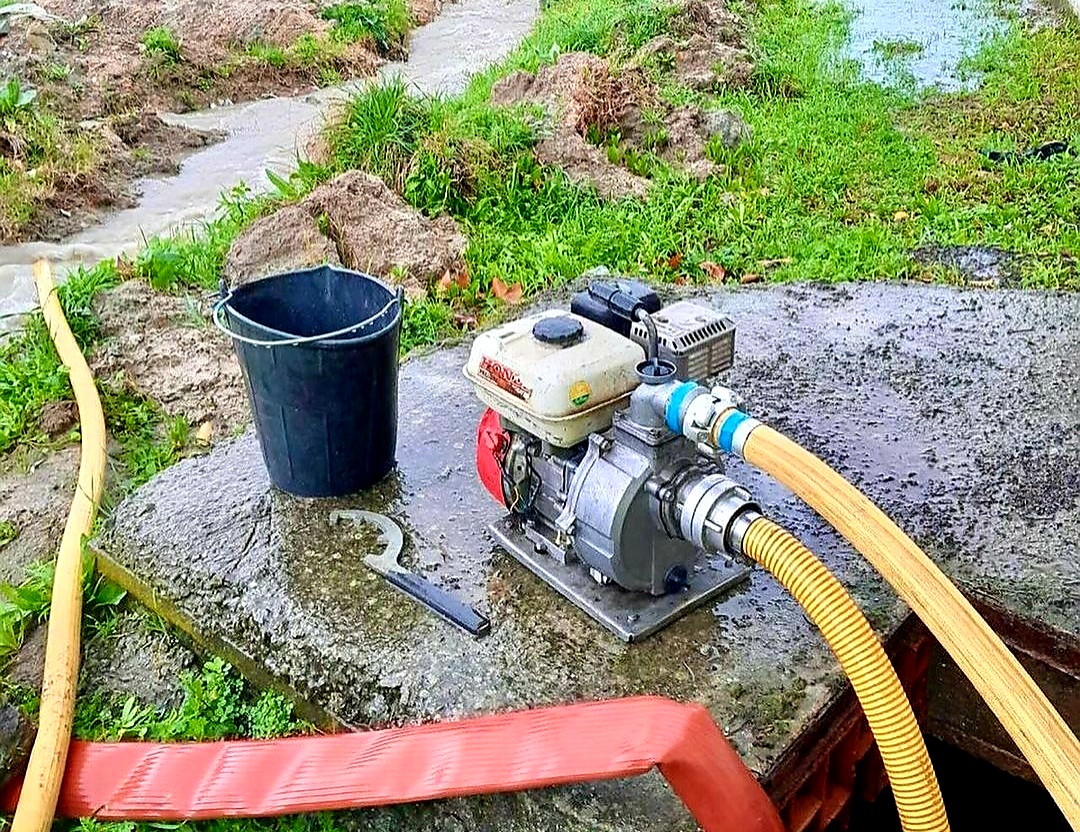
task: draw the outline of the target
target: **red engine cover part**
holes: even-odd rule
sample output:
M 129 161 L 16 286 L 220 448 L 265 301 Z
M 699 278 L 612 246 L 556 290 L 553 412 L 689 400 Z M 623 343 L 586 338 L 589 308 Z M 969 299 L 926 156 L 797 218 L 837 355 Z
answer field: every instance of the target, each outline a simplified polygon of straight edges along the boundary
M 486 490 L 502 505 L 506 507 L 506 497 L 504 491 L 502 462 L 510 446 L 511 439 L 509 433 L 503 429 L 498 413 L 489 408 L 485 412 L 479 424 L 476 452 L 476 464 L 479 477 Z

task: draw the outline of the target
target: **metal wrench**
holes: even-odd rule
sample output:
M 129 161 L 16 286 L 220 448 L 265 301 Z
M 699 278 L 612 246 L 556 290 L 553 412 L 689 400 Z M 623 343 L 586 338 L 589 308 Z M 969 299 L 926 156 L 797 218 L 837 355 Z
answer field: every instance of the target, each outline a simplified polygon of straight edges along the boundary
M 364 559 L 365 565 L 384 577 L 394 586 L 405 594 L 420 602 L 448 622 L 477 637 L 481 637 L 490 633 L 490 620 L 451 594 L 401 566 L 398 560 L 403 548 L 404 540 L 401 529 L 394 521 L 382 514 L 360 510 L 337 510 L 330 513 L 331 525 L 344 521 L 356 523 L 370 523 L 380 530 L 378 542 L 384 545 L 383 553 L 367 555 Z

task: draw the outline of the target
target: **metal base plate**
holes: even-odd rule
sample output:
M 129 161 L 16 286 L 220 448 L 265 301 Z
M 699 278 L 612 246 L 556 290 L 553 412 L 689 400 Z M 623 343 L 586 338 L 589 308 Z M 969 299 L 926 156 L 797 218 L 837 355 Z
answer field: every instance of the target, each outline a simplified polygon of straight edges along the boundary
M 751 571 L 747 567 L 702 553 L 692 570 L 690 586 L 683 591 L 659 597 L 644 593 L 627 591 L 616 585 L 599 585 L 589 574 L 584 565 L 576 561 L 564 566 L 547 554 L 536 552 L 533 544 L 523 535 L 518 519 L 508 516 L 488 526 L 495 540 L 527 568 L 625 642 L 640 641 L 746 579 Z

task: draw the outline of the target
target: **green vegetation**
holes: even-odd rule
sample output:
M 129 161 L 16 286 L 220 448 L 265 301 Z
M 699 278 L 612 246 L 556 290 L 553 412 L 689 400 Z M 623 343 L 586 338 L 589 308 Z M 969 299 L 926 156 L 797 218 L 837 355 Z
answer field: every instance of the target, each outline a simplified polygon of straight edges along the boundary
M 350 71 L 351 45 L 367 40 L 383 54 L 398 54 L 402 52 L 412 23 L 405 0 L 366 0 L 366 2 L 337 4 L 326 7 L 320 13 L 323 18 L 333 23 L 329 36 L 303 35 L 290 45 L 285 47 L 258 42 L 247 45 L 245 52 L 246 59 L 280 70 L 313 73 L 313 80 L 322 87 L 342 82 L 342 73 Z
M 173 65 L 182 61 L 181 42 L 179 38 L 172 30 L 165 26 L 158 26 L 148 30 L 143 34 L 141 42 L 147 54 L 167 65 Z
M 66 369 L 60 363 L 40 312 L 27 317 L 22 332 L 0 348 L 0 453 L 8 452 L 17 446 L 45 446 L 48 442 L 37 426 L 37 417 L 45 404 L 71 398 Z M 110 437 L 117 442 L 118 452 L 113 480 L 106 496 L 106 505 L 180 459 L 189 444 L 190 427 L 183 419 L 168 419 L 154 402 L 133 393 L 119 380 L 105 378 L 98 381 Z M 74 273 L 58 290 L 58 296 L 77 341 L 87 352 L 100 339 L 99 322 L 93 310 L 93 299 L 99 292 L 117 285 L 121 278 L 115 264 L 110 261 Z
M 363 2 L 342 3 L 329 6 L 321 12 L 323 18 L 334 22 L 331 38 L 344 43 L 354 43 L 369 37 L 382 52 L 390 52 L 402 48 L 411 26 L 411 17 L 405 0 L 367 0 Z
M 235 671 L 220 658 L 205 662 L 199 673 L 186 672 L 180 680 L 186 694 L 180 708 L 164 712 L 141 704 L 133 697 L 92 697 L 81 699 L 77 706 L 73 732 L 81 738 L 106 741 L 129 739 L 165 741 L 176 740 L 210 740 L 243 737 L 266 738 L 311 731 L 311 725 L 294 718 L 292 705 L 283 696 L 271 691 L 255 693 Z
M 899 39 L 897 40 L 875 40 L 872 46 L 872 52 L 885 60 L 897 59 L 915 56 L 924 53 L 926 48 L 922 43 L 912 40 Z
M 85 131 L 72 131 L 66 123 L 40 104 L 37 90 L 23 85 L 18 79 L 11 78 L 0 87 L 0 243 L 14 237 L 33 221 L 40 205 L 54 195 L 58 187 L 75 188 L 96 165 L 98 156 L 97 139 Z
M 18 585 L 0 584 L 0 669 L 21 645 L 28 628 L 45 620 L 50 607 L 54 568 L 50 561 L 30 565 L 27 579 Z M 92 559 L 88 558 L 84 561 L 83 576 L 83 600 L 86 619 L 94 629 L 105 626 L 114 617 L 116 608 L 126 594 L 121 588 L 99 576 L 94 576 Z

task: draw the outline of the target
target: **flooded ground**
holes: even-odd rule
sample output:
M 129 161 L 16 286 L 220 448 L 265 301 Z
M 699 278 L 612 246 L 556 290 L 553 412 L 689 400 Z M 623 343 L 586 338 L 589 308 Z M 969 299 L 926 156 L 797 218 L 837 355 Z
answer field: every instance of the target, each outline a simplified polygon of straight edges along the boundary
M 912 77 L 920 86 L 954 90 L 971 86 L 976 81 L 962 70 L 961 61 L 978 44 L 1002 29 L 1003 22 L 985 0 L 957 0 L 953 2 L 929 3 L 922 0 L 853 0 L 855 12 L 848 49 L 851 57 L 861 64 L 866 77 L 886 84 Z
M 59 243 L 35 242 L 0 248 L 0 316 L 24 312 L 36 305 L 29 271 L 35 259 L 50 258 L 59 274 L 79 265 L 88 265 L 132 251 L 147 238 L 195 224 L 211 216 L 223 193 L 243 181 L 256 188 L 267 187 L 266 170 L 284 173 L 292 167 L 313 132 L 318 129 L 328 108 L 348 94 L 350 86 L 322 90 L 297 98 L 275 98 L 166 118 L 171 123 L 203 130 L 226 131 L 227 139 L 189 157 L 176 177 L 144 180 L 141 184 L 143 196 L 137 206 L 117 212 L 106 221 Z M 465 0 L 447 5 L 433 23 L 416 30 L 411 39 L 408 62 L 386 64 L 382 75 L 401 75 L 423 92 L 450 93 L 462 90 L 471 75 L 506 56 L 530 28 L 538 12 L 539 0 Z

